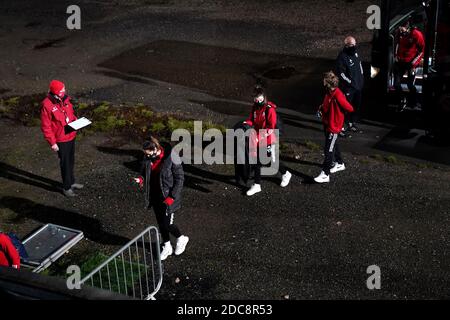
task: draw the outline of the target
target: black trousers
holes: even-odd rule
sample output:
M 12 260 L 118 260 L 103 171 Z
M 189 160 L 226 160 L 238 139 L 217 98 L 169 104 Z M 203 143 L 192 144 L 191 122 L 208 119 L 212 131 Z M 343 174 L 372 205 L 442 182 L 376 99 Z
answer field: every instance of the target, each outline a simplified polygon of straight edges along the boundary
M 63 184 L 64 190 L 69 190 L 75 182 L 74 173 L 75 151 L 75 139 L 68 142 L 61 142 L 57 143 L 59 148 L 58 155 L 60 162 L 61 173 Z
M 335 163 L 344 164 L 341 155 L 340 148 L 337 142 L 338 134 L 330 133 L 325 131 L 325 139 L 324 156 L 325 156 L 322 168 L 325 174 L 329 175 L 334 162 Z
M 170 241 L 170 234 L 177 238 L 182 235 L 180 231 L 177 226 L 173 223 L 174 217 L 174 213 L 169 213 L 167 205 L 162 202 L 161 203 L 155 204 L 153 206 L 155 213 L 156 218 L 159 228 L 164 243 Z
M 261 184 L 261 174 L 262 164 L 260 160 L 259 153 L 259 148 L 258 150 L 257 159 L 256 163 L 257 162 L 254 166 L 254 183 L 257 184 Z M 287 171 L 287 167 L 283 164 L 281 160 L 279 160 L 279 168 L 278 173 L 282 174 L 283 176 Z
M 414 68 L 411 68 L 410 64 L 401 62 L 397 62 L 394 66 L 394 85 L 398 102 L 400 104 L 401 100 L 404 96 L 401 84 L 402 79 L 404 74 L 407 73 L 407 85 L 409 90 L 408 101 L 409 104 L 414 106 L 417 102 L 417 90 L 414 84 L 415 78 L 415 72 Z
M 362 101 L 362 90 L 350 89 L 345 94 L 348 101 L 352 106 L 354 108 L 354 112 L 350 113 L 347 114 L 346 118 L 346 122 L 354 124 L 358 122 L 360 118 L 361 107 Z

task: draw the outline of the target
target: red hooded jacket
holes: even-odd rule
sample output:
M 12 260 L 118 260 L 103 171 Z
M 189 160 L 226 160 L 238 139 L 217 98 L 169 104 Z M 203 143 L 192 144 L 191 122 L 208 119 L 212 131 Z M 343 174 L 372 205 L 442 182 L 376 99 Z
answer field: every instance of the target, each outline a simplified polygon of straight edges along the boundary
M 0 266 L 11 267 L 14 265 L 18 268 L 20 268 L 20 257 L 18 252 L 16 248 L 13 244 L 8 235 L 1 233 L 0 234 Z
M 324 127 L 327 132 L 336 134 L 340 132 L 344 125 L 344 120 L 345 118 L 344 111 L 353 112 L 354 110 L 351 104 L 347 100 L 345 96 L 339 88 L 338 88 L 326 94 L 321 108 L 322 114 L 322 120 Z
M 76 130 L 66 134 L 64 127 L 69 123 L 77 119 L 74 113 L 73 106 L 68 96 L 64 96 L 62 100 L 58 101 L 49 94 L 42 102 L 41 115 L 41 129 L 45 138 L 51 146 L 58 142 L 67 142 L 76 138 Z
M 263 139 L 267 138 L 267 145 L 270 145 L 276 142 L 276 136 L 273 130 L 276 128 L 277 115 L 275 110 L 277 107 L 273 102 L 268 102 L 263 106 L 259 106 L 254 104 L 251 112 L 249 117 L 245 122 L 256 130 L 259 143 Z M 259 134 L 261 129 L 267 129 L 265 136 L 261 137 Z
M 417 29 L 413 29 L 408 35 L 404 36 L 401 35 L 400 34 L 396 51 L 396 57 L 399 62 L 411 63 L 415 69 L 420 63 L 424 55 L 425 43 L 424 37 L 421 31 Z

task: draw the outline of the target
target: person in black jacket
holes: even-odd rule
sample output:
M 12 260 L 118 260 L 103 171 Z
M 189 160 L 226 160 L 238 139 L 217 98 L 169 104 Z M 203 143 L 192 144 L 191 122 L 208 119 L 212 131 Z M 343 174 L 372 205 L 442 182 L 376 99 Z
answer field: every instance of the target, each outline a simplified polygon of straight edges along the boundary
M 357 51 L 356 41 L 354 37 L 350 36 L 344 40 L 344 49 L 339 54 L 337 58 L 336 69 L 336 74 L 339 78 L 340 88 L 347 98 L 348 102 L 354 107 L 355 112 L 346 115 L 346 124 L 340 134 L 341 136 L 345 136 L 345 131 L 348 130 L 355 132 L 359 131 L 356 125 L 360 111 L 362 99 L 362 91 L 364 84 L 364 75 L 361 60 Z
M 146 208 L 153 207 L 164 244 L 161 253 L 161 260 L 164 260 L 174 252 L 170 240 L 170 233 L 177 238 L 175 251 L 175 255 L 179 255 L 184 252 L 186 246 L 189 240 L 187 236 L 182 235 L 179 229 L 173 222 L 174 218 L 174 214 L 181 206 L 181 201 L 184 178 L 184 171 L 180 160 L 176 154 L 172 154 L 170 145 L 166 143 L 163 147 L 155 137 L 150 137 L 149 141 L 145 141 L 143 145 L 144 158 L 142 165 L 141 176 L 135 179 L 136 183 L 145 188 L 146 202 Z

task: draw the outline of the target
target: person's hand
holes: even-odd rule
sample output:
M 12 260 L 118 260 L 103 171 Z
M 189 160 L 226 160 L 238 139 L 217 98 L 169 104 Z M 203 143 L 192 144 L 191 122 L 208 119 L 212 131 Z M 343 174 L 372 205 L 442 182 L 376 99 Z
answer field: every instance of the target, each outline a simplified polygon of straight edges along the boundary
M 19 269 L 18 265 L 12 265 L 12 268 L 17 269 Z
M 270 157 L 272 156 L 272 145 L 268 145 L 267 148 L 267 156 Z
M 144 180 L 142 177 L 136 177 L 138 178 L 133 178 L 134 182 L 140 185 L 138 186 L 141 188 L 143 188 L 143 184 Z
M 59 150 L 59 148 L 57 144 L 53 144 L 51 147 L 51 148 L 54 152 L 58 152 Z
M 167 206 L 171 206 L 174 202 L 174 199 L 171 197 L 167 197 L 164 201 L 164 202 Z

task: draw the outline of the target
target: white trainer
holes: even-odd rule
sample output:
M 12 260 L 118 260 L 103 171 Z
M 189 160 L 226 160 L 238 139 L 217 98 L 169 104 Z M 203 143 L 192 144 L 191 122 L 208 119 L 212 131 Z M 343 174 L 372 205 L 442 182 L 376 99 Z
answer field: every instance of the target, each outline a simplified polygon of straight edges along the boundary
M 330 178 L 329 175 L 326 175 L 325 172 L 322 171 L 319 176 L 318 175 L 315 179 L 314 178 L 315 182 L 320 183 L 328 183 L 330 182 Z
M 345 164 L 341 163 L 343 164 L 335 163 L 335 165 L 330 169 L 330 173 L 335 173 L 340 171 L 344 171 L 346 169 Z
M 172 255 L 173 251 L 173 250 L 172 246 L 170 242 L 167 242 L 163 244 L 163 249 L 160 255 L 161 259 L 161 261 L 164 261 L 168 256 Z
M 289 183 L 292 176 L 292 175 L 289 171 L 285 171 L 287 172 L 283 175 L 282 176 L 282 180 L 280 186 L 284 188 L 285 187 L 287 187 Z
M 182 254 L 185 250 L 186 246 L 189 241 L 189 237 L 183 235 L 178 238 L 177 237 L 177 241 L 175 251 L 175 255 L 179 255 Z
M 246 192 L 247 196 L 252 196 L 262 191 L 261 189 L 261 185 L 259 184 L 253 184 L 251 188 Z

